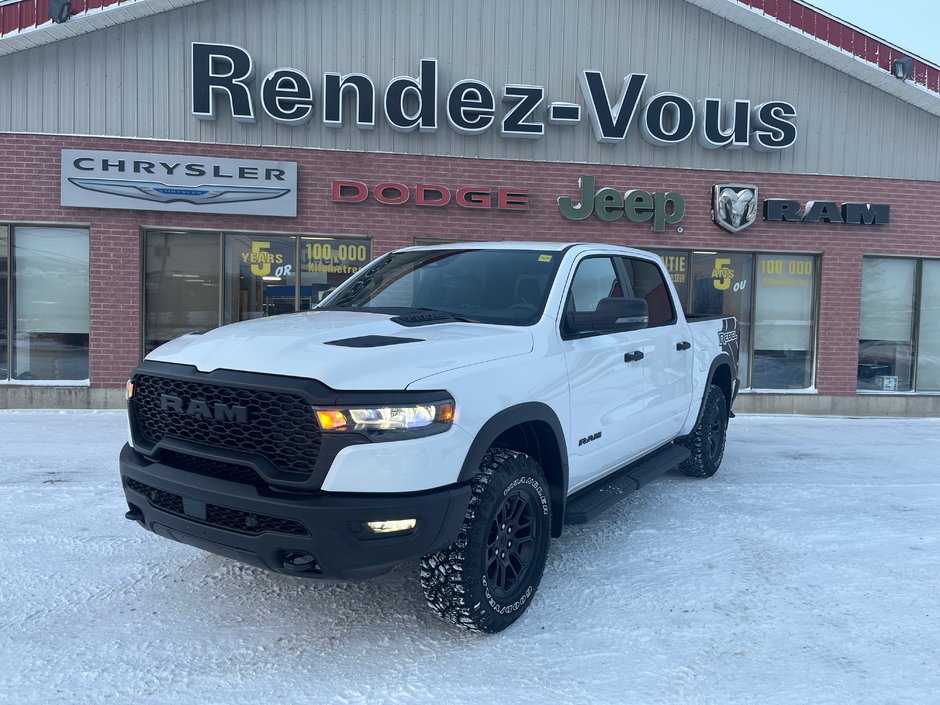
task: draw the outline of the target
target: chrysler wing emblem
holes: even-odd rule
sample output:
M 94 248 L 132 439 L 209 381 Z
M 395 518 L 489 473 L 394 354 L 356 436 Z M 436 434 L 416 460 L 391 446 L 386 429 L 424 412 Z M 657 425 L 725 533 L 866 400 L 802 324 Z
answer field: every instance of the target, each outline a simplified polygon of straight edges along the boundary
M 112 179 L 82 178 L 68 178 L 70 182 L 76 186 L 83 189 L 141 200 L 162 203 L 182 202 L 197 205 L 205 205 L 274 199 L 289 193 L 289 189 L 265 187 L 253 187 L 212 184 L 193 186 L 168 185 L 161 182 L 149 181 L 135 181 Z
M 713 191 L 712 217 L 717 225 L 732 233 L 738 233 L 755 222 L 757 216 L 758 188 L 753 185 L 730 184 L 714 185 Z

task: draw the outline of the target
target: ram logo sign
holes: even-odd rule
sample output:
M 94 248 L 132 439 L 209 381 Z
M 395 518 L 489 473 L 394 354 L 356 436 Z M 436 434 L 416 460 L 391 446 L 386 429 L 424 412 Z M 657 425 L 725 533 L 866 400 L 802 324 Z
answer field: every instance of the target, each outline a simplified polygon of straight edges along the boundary
M 758 209 L 758 188 L 752 185 L 730 184 L 714 185 L 713 192 L 712 216 L 715 223 L 724 229 L 732 233 L 737 233 L 745 229 L 756 221 Z

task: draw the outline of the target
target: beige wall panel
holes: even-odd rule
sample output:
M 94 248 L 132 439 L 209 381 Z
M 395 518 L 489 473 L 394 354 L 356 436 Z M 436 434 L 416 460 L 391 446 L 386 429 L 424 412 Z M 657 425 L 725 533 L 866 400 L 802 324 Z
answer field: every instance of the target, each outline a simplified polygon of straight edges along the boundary
M 474 5 L 450 0 L 211 0 L 0 58 L 0 131 L 101 135 L 166 140 L 516 159 L 735 170 L 859 175 L 940 180 L 940 119 L 807 57 L 680 0 L 481 0 Z M 441 109 L 450 85 L 463 78 L 482 79 L 498 93 L 507 82 L 545 85 L 546 99 L 584 103 L 577 77 L 580 69 L 602 70 L 610 92 L 618 92 L 621 79 L 630 72 L 649 73 L 644 99 L 660 91 L 675 91 L 693 100 L 708 97 L 750 99 L 754 104 L 771 99 L 787 100 L 797 106 L 799 137 L 795 146 L 778 153 L 702 149 L 693 139 L 675 147 L 656 147 L 642 139 L 635 121 L 625 141 L 614 145 L 596 142 L 585 110 L 578 126 L 547 125 L 545 137 L 535 140 L 500 138 L 497 125 L 479 137 L 457 134 L 448 127 L 442 110 L 437 134 L 399 133 L 390 128 L 379 110 L 376 130 L 330 129 L 320 123 L 320 87 L 323 71 L 368 73 L 380 93 L 393 76 L 417 74 L 419 59 L 430 56 L 439 60 Z M 274 68 L 288 66 L 304 71 L 316 88 L 316 117 L 303 127 L 282 126 L 260 113 L 255 124 L 236 123 L 223 107 L 216 121 L 199 121 L 190 112 L 189 44 L 194 41 L 236 44 L 250 52 L 258 68 L 253 87 L 256 112 L 261 79 Z M 536 114 L 545 120 L 546 104 Z

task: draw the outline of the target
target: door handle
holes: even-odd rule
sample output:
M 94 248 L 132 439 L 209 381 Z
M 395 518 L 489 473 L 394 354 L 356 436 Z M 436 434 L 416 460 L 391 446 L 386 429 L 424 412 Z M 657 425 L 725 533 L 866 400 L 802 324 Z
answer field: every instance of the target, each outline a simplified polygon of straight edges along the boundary
M 632 353 L 626 353 L 624 356 L 624 362 L 630 362 L 642 360 L 644 357 L 644 353 L 641 351 L 635 351 Z
M 678 343 L 677 342 L 676 347 L 677 351 L 683 351 L 688 349 L 691 347 L 691 343 L 686 341 L 683 341 Z

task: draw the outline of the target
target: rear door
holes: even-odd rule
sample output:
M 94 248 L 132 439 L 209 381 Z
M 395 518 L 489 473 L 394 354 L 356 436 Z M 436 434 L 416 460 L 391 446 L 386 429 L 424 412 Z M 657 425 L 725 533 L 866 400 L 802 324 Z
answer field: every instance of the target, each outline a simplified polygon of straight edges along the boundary
M 691 328 L 677 310 L 671 291 L 659 266 L 653 261 L 640 258 L 622 257 L 619 263 L 622 268 L 622 275 L 634 297 L 646 300 L 649 312 L 649 321 L 643 345 L 644 406 L 644 427 L 639 434 L 638 443 L 646 449 L 652 449 L 669 441 L 678 434 L 686 419 L 692 399 L 692 379 L 694 352 Z

